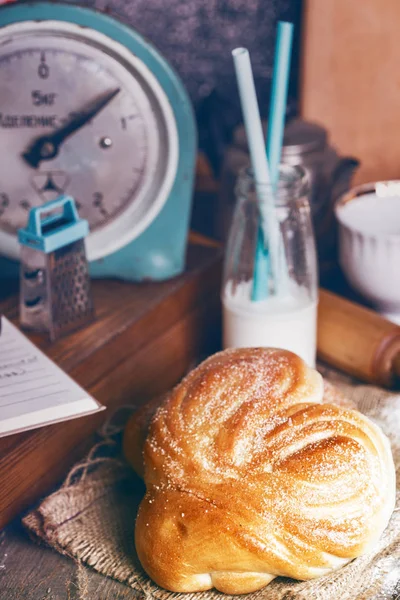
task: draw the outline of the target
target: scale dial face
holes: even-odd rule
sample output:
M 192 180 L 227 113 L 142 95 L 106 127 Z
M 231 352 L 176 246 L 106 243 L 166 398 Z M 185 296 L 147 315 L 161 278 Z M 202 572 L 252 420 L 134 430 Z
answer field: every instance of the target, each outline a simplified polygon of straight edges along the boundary
M 19 251 L 16 235 L 18 228 L 26 226 L 29 209 L 55 198 L 62 193 L 72 195 L 76 201 L 80 216 L 88 220 L 91 232 L 86 244 L 89 260 L 100 258 L 118 249 L 136 237 L 151 223 L 162 207 L 172 186 L 177 167 L 178 145 L 175 120 L 166 95 L 147 67 L 124 47 L 96 31 L 69 23 L 47 21 L 21 23 L 0 29 L 0 217 L 0 253 L 16 259 Z

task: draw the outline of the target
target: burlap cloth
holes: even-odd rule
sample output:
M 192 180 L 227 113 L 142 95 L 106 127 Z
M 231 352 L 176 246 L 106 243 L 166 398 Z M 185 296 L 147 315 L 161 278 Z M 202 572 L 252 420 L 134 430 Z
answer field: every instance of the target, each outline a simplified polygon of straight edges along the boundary
M 144 490 L 143 484 L 132 472 L 121 455 L 121 434 L 122 426 L 128 415 L 129 410 L 123 415 L 119 414 L 120 424 L 112 420 L 100 433 L 100 440 L 84 462 L 78 465 L 71 471 L 62 487 L 42 502 L 39 507 L 26 516 L 23 521 L 30 532 L 57 550 L 94 569 L 131 587 L 144 598 L 167 600 L 171 598 L 186 600 L 194 597 L 198 600 L 221 599 L 221 594 L 215 591 L 193 594 L 172 594 L 156 586 L 143 572 L 137 559 L 134 546 L 134 523 L 138 505 Z M 311 582 L 297 582 L 279 577 L 265 588 L 247 596 L 245 600 L 334 600 L 364 600 L 369 599 L 382 600 L 400 598 L 400 394 L 393 394 L 370 386 L 356 385 L 349 379 L 325 369 L 323 375 L 344 391 L 360 410 L 379 424 L 390 439 L 397 471 L 397 497 L 396 508 L 389 525 L 379 543 L 372 553 L 355 560 L 335 573 Z

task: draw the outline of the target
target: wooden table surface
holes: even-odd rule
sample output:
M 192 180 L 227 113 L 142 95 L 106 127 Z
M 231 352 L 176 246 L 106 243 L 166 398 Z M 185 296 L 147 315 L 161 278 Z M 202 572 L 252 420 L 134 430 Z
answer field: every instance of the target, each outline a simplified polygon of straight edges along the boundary
M 118 582 L 103 576 L 88 568 L 82 567 L 82 573 L 78 574 L 78 569 L 73 561 L 46 547 L 37 545 L 28 538 L 26 533 L 17 522 L 0 533 L 0 600 L 138 600 L 137 592 Z

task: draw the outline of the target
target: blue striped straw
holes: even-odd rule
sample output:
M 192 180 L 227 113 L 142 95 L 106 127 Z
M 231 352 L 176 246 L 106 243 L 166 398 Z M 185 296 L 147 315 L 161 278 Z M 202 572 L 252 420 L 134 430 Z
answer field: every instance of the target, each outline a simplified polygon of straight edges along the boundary
M 293 24 L 279 21 L 278 25 L 270 106 L 268 125 L 266 150 L 270 169 L 270 178 L 273 194 L 276 194 L 279 178 L 279 166 L 281 159 L 284 131 L 292 45 L 293 33 Z M 255 258 L 252 300 L 257 301 L 265 299 L 268 295 L 269 263 L 268 240 L 264 239 L 263 230 L 259 229 Z M 287 268 L 282 239 L 281 238 L 278 252 L 279 266 L 278 281 L 275 281 L 275 290 L 282 289 L 287 278 Z

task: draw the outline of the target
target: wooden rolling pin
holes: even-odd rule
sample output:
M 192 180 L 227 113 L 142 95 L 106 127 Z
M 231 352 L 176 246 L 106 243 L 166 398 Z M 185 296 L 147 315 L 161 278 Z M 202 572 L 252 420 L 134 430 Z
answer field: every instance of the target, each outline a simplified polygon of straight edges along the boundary
M 388 321 L 373 311 L 351 302 L 325 290 L 320 289 L 318 316 L 317 351 L 319 359 L 362 380 L 386 387 L 392 387 L 400 382 L 400 327 Z

